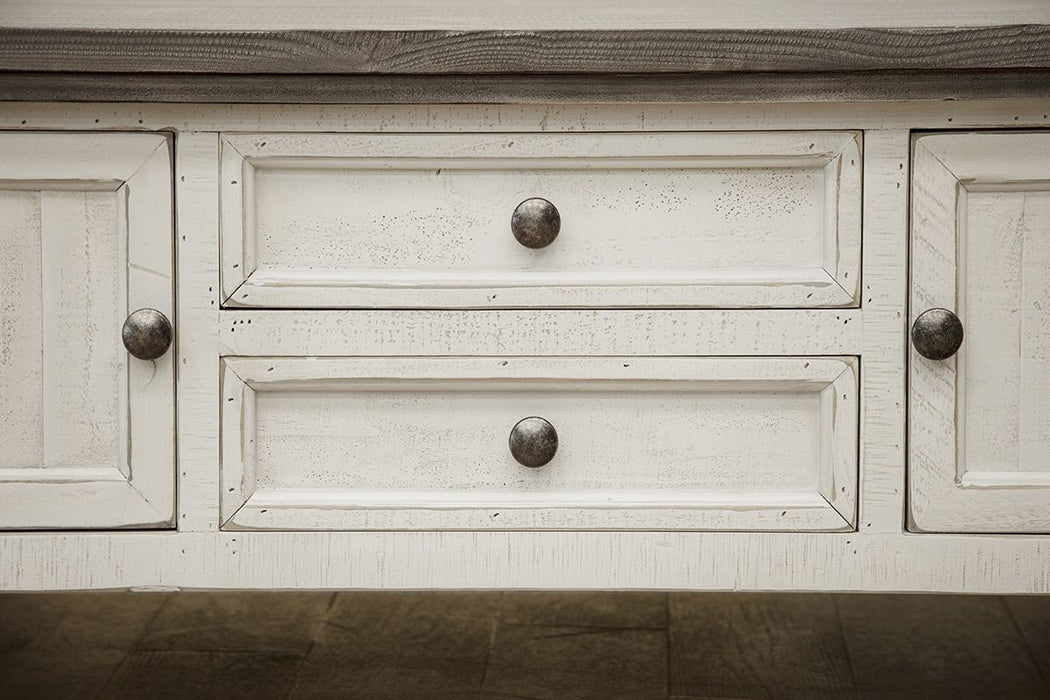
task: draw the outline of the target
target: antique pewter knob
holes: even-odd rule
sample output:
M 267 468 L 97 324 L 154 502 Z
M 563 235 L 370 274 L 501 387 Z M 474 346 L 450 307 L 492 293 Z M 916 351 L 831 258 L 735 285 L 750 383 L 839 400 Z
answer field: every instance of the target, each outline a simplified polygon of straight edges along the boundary
M 952 357 L 959 349 L 963 341 L 964 333 L 963 326 L 959 318 L 951 311 L 941 308 L 933 308 L 924 312 L 917 317 L 912 327 L 911 334 L 914 347 L 919 354 L 931 360 L 943 360 Z
M 541 198 L 530 198 L 520 203 L 514 210 L 511 221 L 511 227 L 513 234 L 519 243 L 527 248 L 538 249 L 548 246 L 556 239 L 560 231 L 561 218 L 558 210 L 551 202 Z
M 544 466 L 554 458 L 558 448 L 558 435 L 551 423 L 540 417 L 525 417 L 517 423 L 510 432 L 509 441 L 510 450 L 514 458 L 525 467 L 536 468 Z
M 129 353 L 138 359 L 147 360 L 154 360 L 165 354 L 172 342 L 172 327 L 166 316 L 159 311 L 151 308 L 142 308 L 131 313 L 126 320 L 122 329 L 122 337 L 123 343 Z

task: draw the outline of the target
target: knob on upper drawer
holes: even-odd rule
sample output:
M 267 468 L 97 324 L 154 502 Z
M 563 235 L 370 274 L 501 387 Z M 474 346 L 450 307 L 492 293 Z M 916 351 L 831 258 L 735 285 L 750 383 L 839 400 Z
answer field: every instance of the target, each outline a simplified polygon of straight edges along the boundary
M 512 428 L 509 438 L 509 445 L 512 455 L 521 465 L 532 468 L 542 467 L 553 459 L 558 449 L 558 435 L 553 425 L 544 418 L 533 416 L 522 419 Z
M 156 360 L 166 353 L 172 342 L 172 327 L 167 317 L 160 311 L 150 308 L 143 308 L 135 311 L 128 316 L 122 328 L 122 340 L 125 347 L 130 354 L 139 359 L 146 360 Z
M 911 331 L 912 341 L 917 352 L 924 357 L 931 360 L 944 360 L 953 356 L 959 349 L 963 341 L 964 333 L 963 325 L 957 315 L 951 311 L 943 308 L 931 308 L 918 316 L 914 322 Z
M 529 198 L 520 203 L 515 209 L 511 219 L 511 227 L 513 234 L 519 243 L 528 248 L 537 249 L 544 248 L 554 242 L 560 231 L 561 220 L 559 210 L 549 201 L 542 198 Z

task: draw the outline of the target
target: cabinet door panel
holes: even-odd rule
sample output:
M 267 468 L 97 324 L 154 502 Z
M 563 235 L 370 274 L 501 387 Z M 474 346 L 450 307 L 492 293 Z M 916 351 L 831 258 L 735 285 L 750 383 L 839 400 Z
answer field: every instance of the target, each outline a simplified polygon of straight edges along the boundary
M 5 467 L 30 467 L 42 464 L 43 433 L 42 352 L 43 325 L 42 321 L 41 270 L 42 249 L 40 236 L 41 202 L 37 192 L 0 191 L 0 387 L 5 398 L 0 401 L 0 459 Z M 19 397 L 16 402 L 6 397 Z
M 120 443 L 118 413 L 122 349 L 119 336 L 111 331 L 123 322 L 124 295 L 119 282 L 121 244 L 117 221 L 117 199 L 112 192 L 74 191 L 41 191 L 40 196 L 41 217 L 40 238 L 41 245 L 42 381 L 43 468 L 110 468 Z
M 913 348 L 911 354 L 911 526 L 924 531 L 975 532 L 1050 532 L 1050 218 L 1050 134 L 1014 132 L 922 136 L 916 140 L 912 232 L 912 321 L 930 307 L 948 308 L 959 316 L 965 332 L 963 344 L 954 357 L 937 361 L 925 358 Z
M 172 316 L 172 222 L 170 141 L 164 136 L 149 134 L 57 134 L 11 133 L 0 135 L 0 292 L 0 503 L 0 527 L 11 529 L 153 527 L 171 525 L 174 504 L 173 405 L 173 364 L 171 351 L 156 361 L 137 360 L 124 351 L 120 329 L 129 312 L 147 306 Z

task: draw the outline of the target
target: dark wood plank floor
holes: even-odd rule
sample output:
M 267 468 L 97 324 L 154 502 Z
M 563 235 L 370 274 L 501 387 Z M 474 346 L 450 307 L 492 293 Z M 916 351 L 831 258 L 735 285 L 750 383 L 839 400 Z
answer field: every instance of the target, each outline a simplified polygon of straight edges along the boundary
M 216 698 L 467 699 L 471 700 L 777 698 L 1050 698 L 1050 598 L 904 595 L 582 593 L 156 593 L 0 594 L 0 698 Z

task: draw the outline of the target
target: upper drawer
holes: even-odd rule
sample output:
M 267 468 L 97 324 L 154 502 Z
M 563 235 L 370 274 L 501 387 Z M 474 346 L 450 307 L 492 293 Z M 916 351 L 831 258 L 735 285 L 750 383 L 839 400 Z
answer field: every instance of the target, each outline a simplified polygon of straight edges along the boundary
M 689 133 L 489 134 L 225 134 L 222 139 L 222 279 L 224 306 L 330 308 L 702 307 L 845 307 L 858 305 L 861 239 L 861 136 L 854 132 Z M 553 241 L 537 249 L 518 242 L 529 235 L 534 246 Z

